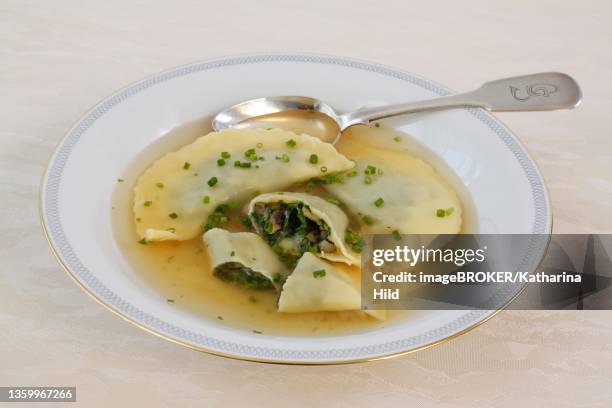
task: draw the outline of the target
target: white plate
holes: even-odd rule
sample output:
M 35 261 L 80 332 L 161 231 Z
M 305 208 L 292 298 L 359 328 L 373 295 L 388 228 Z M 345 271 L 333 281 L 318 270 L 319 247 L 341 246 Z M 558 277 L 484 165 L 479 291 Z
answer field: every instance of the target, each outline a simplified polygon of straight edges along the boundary
M 383 66 L 339 57 L 296 54 L 270 54 L 229 57 L 184 66 L 161 73 L 136 83 L 106 98 L 79 120 L 60 143 L 50 162 L 41 187 L 41 217 L 51 247 L 61 264 L 84 290 L 111 310 L 152 333 L 187 346 L 221 355 L 257 361 L 293 363 L 336 363 L 362 361 L 395 355 L 424 348 L 465 332 L 492 316 L 496 311 L 431 311 L 376 331 L 353 335 L 318 338 L 299 338 L 255 334 L 223 326 L 221 322 L 210 322 L 171 306 L 139 281 L 114 240 L 111 223 L 111 200 L 117 179 L 136 156 L 174 127 L 215 113 L 239 101 L 271 95 L 308 95 L 327 101 L 341 112 L 364 106 L 403 102 L 449 94 L 447 89 L 415 75 Z M 400 118 L 387 122 L 399 130 L 413 135 L 416 141 L 437 154 L 459 177 L 474 200 L 481 233 L 549 233 L 551 226 L 550 206 L 543 181 L 531 158 L 510 131 L 490 114 L 478 109 L 464 109 Z

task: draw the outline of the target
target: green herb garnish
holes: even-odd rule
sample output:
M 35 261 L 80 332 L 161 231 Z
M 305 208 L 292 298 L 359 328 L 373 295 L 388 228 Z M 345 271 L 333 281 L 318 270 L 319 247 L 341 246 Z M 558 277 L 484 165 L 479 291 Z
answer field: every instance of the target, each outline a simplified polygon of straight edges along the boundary
M 146 240 L 146 238 L 141 238 L 138 242 L 138 243 L 143 245 L 147 245 L 149 243 Z
M 326 271 L 323 269 L 319 270 L 317 270 L 312 272 L 314 278 L 321 278 L 326 276 Z
M 143 203 L 144 207 L 150 207 L 152 205 L 152 201 L 146 201 Z
M 364 214 L 361 218 L 364 223 L 368 225 L 370 225 L 374 223 L 374 221 L 372 217 Z
M 251 148 L 244 152 L 245 157 L 249 158 L 249 159 L 254 161 L 258 159 L 258 157 L 254 148 Z
M 154 184 L 156 185 L 155 186 L 161 189 L 164 188 L 164 184 L 162 182 L 158 182 Z
M 251 163 L 249 162 L 245 162 L 235 161 L 234 164 L 235 167 L 246 168 L 251 168 Z
M 361 252 L 365 244 L 360 234 L 355 231 L 351 229 L 347 228 L 345 231 L 345 235 L 344 239 L 346 243 L 350 245 L 353 251 L 357 252 Z
M 221 158 L 217 160 L 217 165 L 220 166 L 224 166 L 226 163 L 225 159 Z
M 118 178 L 117 181 L 119 183 L 123 183 L 125 180 L 121 178 Z
M 317 164 L 318 162 L 318 155 L 314 154 L 311 154 L 309 157 L 309 162 L 312 164 Z
M 178 218 L 178 214 L 174 212 L 167 215 L 172 219 L 174 219 Z
M 225 151 L 221 153 L 221 157 L 225 159 L 227 159 L 231 157 L 231 154 L 229 152 L 225 152 Z
M 317 184 L 325 184 L 325 185 L 337 183 L 344 183 L 344 176 L 337 172 L 330 172 L 321 177 L 317 177 L 309 179 L 309 183 L 311 182 L 316 185 Z
M 291 148 L 295 147 L 297 144 L 295 140 L 291 139 L 290 139 L 286 141 L 286 145 Z
M 185 162 L 183 166 L 184 171 L 185 170 L 188 170 L 191 166 L 192 165 L 188 162 Z
M 284 153 L 280 156 L 276 156 L 276 159 L 281 161 L 285 163 L 288 163 L 290 160 L 290 156 L 285 153 Z
M 447 212 L 443 209 L 437 209 L 436 212 L 436 216 L 440 218 L 441 218 L 445 217 L 446 213 Z
M 251 220 L 249 216 L 245 214 L 241 216 L 240 220 L 243 225 L 248 228 L 253 228 L 253 225 Z
M 393 230 L 392 233 L 393 238 L 398 241 L 402 239 L 401 235 L 398 230 Z
M 207 184 L 211 187 L 215 186 L 218 182 L 218 178 L 214 176 L 207 181 Z
M 402 138 L 400 136 L 396 136 L 392 139 L 396 142 L 401 142 Z
M 378 197 L 374 202 L 373 204 L 377 207 L 379 207 L 383 206 L 384 202 L 384 199 L 382 197 Z
M 208 196 L 204 196 L 202 200 L 203 204 L 207 204 L 210 203 L 210 197 Z
M 375 166 L 369 165 L 368 165 L 364 171 L 364 174 L 369 175 L 375 175 L 376 173 L 377 168 Z
M 208 216 L 206 221 L 203 225 L 204 231 L 207 231 L 218 226 L 223 223 L 229 221 L 229 217 L 225 214 L 229 210 L 234 209 L 234 204 L 230 203 L 222 204 L 216 207 L 213 213 Z
M 341 207 L 343 206 L 343 203 L 339 200 L 336 198 L 332 197 L 328 197 L 327 196 L 326 201 L 328 201 L 328 202 L 338 206 Z

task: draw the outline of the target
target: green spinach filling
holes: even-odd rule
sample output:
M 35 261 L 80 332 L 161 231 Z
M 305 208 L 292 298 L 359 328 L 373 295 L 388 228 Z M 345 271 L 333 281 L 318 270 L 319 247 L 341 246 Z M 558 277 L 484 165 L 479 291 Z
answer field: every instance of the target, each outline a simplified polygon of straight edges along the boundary
M 298 259 L 306 252 L 333 252 L 337 249 L 331 240 L 330 227 L 322 220 L 313 218 L 310 208 L 302 203 L 290 203 L 279 202 L 275 203 L 256 203 L 251 214 L 254 226 L 259 233 L 279 256 L 284 263 L 290 266 L 294 266 Z
M 249 268 L 248 268 L 237 262 L 227 262 L 215 268 L 214 273 L 215 276 L 225 281 L 234 283 L 249 289 L 262 290 L 273 289 L 273 284 L 269 279 L 260 273 L 256 272 Z

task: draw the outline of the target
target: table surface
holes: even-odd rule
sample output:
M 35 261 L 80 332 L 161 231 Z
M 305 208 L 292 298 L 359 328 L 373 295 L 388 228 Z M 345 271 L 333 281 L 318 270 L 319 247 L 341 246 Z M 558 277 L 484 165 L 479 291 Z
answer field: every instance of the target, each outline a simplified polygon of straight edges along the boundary
M 609 123 L 612 23 L 612 8 L 607 1 L 460 1 L 434 2 L 325 0 L 296 3 L 283 1 L 139 1 L 107 0 L 103 2 L 4 0 L 0 4 L 0 196 L 2 202 L 0 253 L 0 385 L 77 385 L 79 404 L 90 406 L 110 406 L 117 403 L 145 403 L 151 406 L 189 405 L 314 406 L 396 406 L 414 403 L 448 406 L 532 406 L 545 407 L 608 406 L 612 397 L 612 312 L 504 312 L 468 334 L 429 350 L 389 360 L 346 366 L 299 367 L 246 363 L 195 352 L 150 335 L 118 318 L 83 294 L 54 261 L 41 231 L 37 209 L 39 180 L 52 150 L 69 126 L 90 106 L 118 88 L 157 71 L 196 60 L 237 53 L 264 51 L 299 51 L 334 54 L 374 61 L 417 73 L 459 90 L 468 90 L 491 78 L 556 69 L 574 75 L 583 87 L 585 99 L 579 110 L 543 113 L 510 113 L 498 115 L 521 139 L 538 163 L 551 193 L 555 232 L 612 232 L 611 179 L 612 146 Z

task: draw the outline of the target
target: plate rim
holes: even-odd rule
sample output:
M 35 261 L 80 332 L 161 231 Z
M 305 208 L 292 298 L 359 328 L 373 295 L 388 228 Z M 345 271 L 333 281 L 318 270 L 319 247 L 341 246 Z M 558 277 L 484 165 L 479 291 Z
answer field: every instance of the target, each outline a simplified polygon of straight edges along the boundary
M 127 85 L 103 98 L 79 117 L 55 146 L 42 175 L 39 190 L 39 215 L 44 235 L 55 258 L 71 279 L 89 296 L 104 307 L 123 319 L 150 333 L 169 341 L 195 350 L 233 359 L 276 364 L 307 365 L 325 365 L 357 363 L 391 358 L 426 349 L 451 340 L 464 334 L 483 324 L 504 309 L 472 311 L 482 313 L 469 326 L 433 341 L 414 347 L 399 351 L 367 357 L 310 360 L 292 359 L 261 358 L 235 353 L 229 353 L 189 342 L 148 326 L 114 305 L 110 304 L 91 288 L 87 286 L 65 261 L 61 249 L 57 247 L 52 233 L 47 209 L 50 195 L 57 194 L 61 177 L 61 170 L 56 179 L 50 178 L 56 166 L 58 157 L 67 159 L 70 154 L 64 151 L 68 139 L 81 129 L 75 141 L 98 119 L 115 106 L 131 96 L 160 83 L 179 77 L 211 69 L 234 65 L 273 62 L 322 63 L 360 69 L 397 78 L 408 82 L 442 96 L 452 93 L 449 88 L 410 72 L 380 64 L 353 58 L 323 54 L 303 53 L 250 53 L 232 55 L 193 62 L 164 70 Z M 535 208 L 533 234 L 550 234 L 552 227 L 552 210 L 546 185 L 537 165 L 526 148 L 507 126 L 492 114 L 480 108 L 466 108 L 466 110 L 499 136 L 501 140 L 514 155 L 525 174 L 531 188 Z M 145 314 L 124 300 L 119 299 L 125 304 Z M 331 350 L 320 350 L 319 353 L 330 353 Z M 49 190 L 50 186 L 56 190 Z M 76 261 L 80 263 L 75 254 Z

